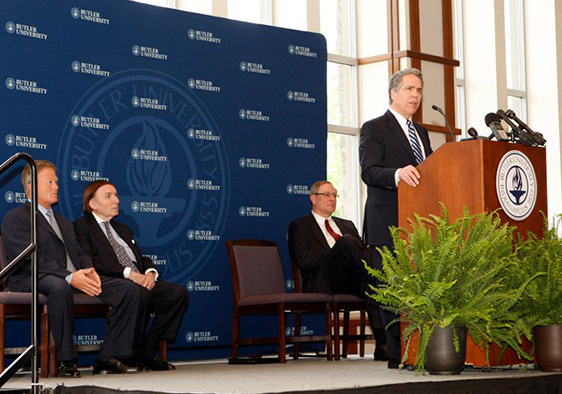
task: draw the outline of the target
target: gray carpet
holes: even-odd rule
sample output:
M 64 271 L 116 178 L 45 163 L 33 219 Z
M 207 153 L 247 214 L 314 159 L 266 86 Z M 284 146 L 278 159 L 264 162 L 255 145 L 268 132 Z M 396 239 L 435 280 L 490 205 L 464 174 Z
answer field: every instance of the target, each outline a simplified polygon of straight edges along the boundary
M 51 388 L 61 385 L 69 387 L 78 386 L 94 386 L 125 390 L 135 390 L 170 393 L 215 393 L 219 394 L 236 393 L 273 393 L 299 391 L 333 390 L 370 387 L 393 384 L 450 381 L 472 379 L 512 379 L 544 376 L 549 375 L 536 370 L 518 370 L 514 369 L 488 372 L 472 369 L 465 370 L 461 375 L 447 377 L 416 374 L 410 371 L 387 370 L 385 362 L 373 362 L 372 357 L 364 359 L 356 357 L 329 362 L 324 359 L 310 358 L 289 361 L 285 364 L 230 365 L 224 360 L 202 361 L 176 364 L 178 370 L 170 372 L 146 372 L 128 375 L 92 375 L 90 368 L 82 370 L 82 379 L 54 378 L 40 380 L 41 384 Z M 29 387 L 30 373 L 18 375 L 3 388 L 18 387 Z

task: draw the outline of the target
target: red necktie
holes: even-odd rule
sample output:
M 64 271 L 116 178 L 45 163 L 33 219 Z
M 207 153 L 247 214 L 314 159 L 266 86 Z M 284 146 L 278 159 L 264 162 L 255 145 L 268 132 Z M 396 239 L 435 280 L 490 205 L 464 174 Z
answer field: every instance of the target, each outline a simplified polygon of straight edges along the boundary
M 341 236 L 334 231 L 331 227 L 328 219 L 325 219 L 325 225 L 328 232 L 333 238 L 336 242 L 338 241 Z

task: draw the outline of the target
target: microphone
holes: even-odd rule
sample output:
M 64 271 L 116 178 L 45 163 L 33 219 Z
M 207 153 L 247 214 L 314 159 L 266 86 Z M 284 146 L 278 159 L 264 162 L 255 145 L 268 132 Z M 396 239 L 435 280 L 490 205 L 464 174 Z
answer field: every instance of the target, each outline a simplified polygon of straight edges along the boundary
M 472 138 L 476 139 L 478 138 L 478 134 L 477 130 L 473 127 L 470 127 L 467 131 L 467 132 Z
M 526 131 L 522 130 L 516 125 L 513 122 L 506 114 L 503 110 L 499 109 L 496 113 L 499 117 L 505 121 L 511 128 L 515 134 L 515 136 L 519 138 L 520 142 L 526 145 L 531 146 L 535 145 L 535 140 L 533 136 Z
M 534 131 L 523 121 L 519 118 L 517 116 L 513 110 L 509 109 L 504 113 L 509 117 L 509 118 L 515 120 L 518 124 L 520 128 L 524 130 L 532 136 L 533 136 L 536 143 L 536 144 L 540 145 L 544 145 L 546 142 L 542 134 Z
M 496 138 L 496 140 L 501 141 L 510 140 L 506 132 L 503 128 L 501 124 L 501 117 L 494 113 L 488 113 L 485 117 L 485 122 L 487 126 L 491 129 L 493 133 L 489 139 Z
M 454 134 L 445 114 L 442 110 L 442 109 L 435 105 L 432 105 L 432 109 L 440 113 L 443 117 L 452 139 L 452 142 L 455 142 L 455 138 Z

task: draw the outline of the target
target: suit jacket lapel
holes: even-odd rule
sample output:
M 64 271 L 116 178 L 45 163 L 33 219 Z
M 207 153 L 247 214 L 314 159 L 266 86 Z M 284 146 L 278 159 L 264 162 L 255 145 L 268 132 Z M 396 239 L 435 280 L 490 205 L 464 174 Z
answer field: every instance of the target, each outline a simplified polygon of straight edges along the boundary
M 330 249 L 329 245 L 326 240 L 324 235 L 316 220 L 312 214 L 310 214 L 307 218 L 308 218 L 308 220 L 307 224 L 310 228 L 314 237 L 315 237 L 325 250 L 326 249 Z
M 386 111 L 385 116 L 388 125 L 390 129 L 394 134 L 397 140 L 404 149 L 409 156 L 411 160 L 415 163 L 416 161 L 411 145 L 403 130 L 394 115 L 388 110 Z
M 86 214 L 87 221 L 92 235 L 93 241 L 98 246 L 99 250 L 104 249 L 108 251 L 114 261 L 118 264 L 120 264 L 117 256 L 107 237 L 103 231 L 100 227 L 100 225 L 92 214 Z
M 337 225 L 342 233 L 342 235 L 351 234 L 352 232 L 347 223 L 347 222 L 341 219 L 336 217 L 332 217 L 334 221 Z

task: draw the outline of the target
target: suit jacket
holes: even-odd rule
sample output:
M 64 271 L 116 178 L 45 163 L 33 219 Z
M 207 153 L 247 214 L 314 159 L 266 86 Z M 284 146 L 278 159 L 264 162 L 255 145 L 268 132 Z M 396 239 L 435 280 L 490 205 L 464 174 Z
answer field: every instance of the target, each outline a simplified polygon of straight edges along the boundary
M 326 292 L 325 289 L 329 289 L 321 273 L 320 268 L 331 249 L 327 242 L 323 233 L 314 217 L 311 212 L 311 214 L 291 222 L 289 227 L 288 242 L 289 251 L 292 261 L 296 264 L 300 271 L 302 276 L 302 289 L 306 292 Z M 352 221 L 335 217 L 333 219 L 343 234 L 348 234 L 360 239 L 358 232 Z
M 62 215 L 54 213 L 55 217 L 60 228 L 64 243 L 59 238 L 42 213 L 38 211 L 36 216 L 37 228 L 37 251 L 38 280 L 50 274 L 64 279 L 70 273 L 66 268 L 66 253 L 67 251 L 76 269 L 89 268 L 93 266 L 92 261 L 81 249 L 76 239 L 72 223 Z M 3 219 L 2 227 L 3 241 L 7 259 L 12 260 L 27 247 L 30 241 L 30 204 L 27 203 L 8 212 Z M 28 288 L 31 274 L 30 265 L 30 259 L 25 263 L 21 264 L 9 278 L 9 282 L 11 290 L 22 290 Z
M 87 213 L 82 217 L 74 222 L 74 228 L 76 235 L 78 241 L 85 253 L 92 257 L 93 263 L 96 269 L 99 274 L 112 277 L 123 278 L 124 267 L 120 264 L 117 256 L 107 238 L 94 217 L 91 213 Z M 124 240 L 134 253 L 137 267 L 141 273 L 145 273 L 148 268 L 155 268 L 151 259 L 143 256 L 133 236 L 131 229 L 126 225 L 111 219 L 110 223 L 120 237 Z
M 403 130 L 393 114 L 389 110 L 383 115 L 367 122 L 362 126 L 359 149 L 362 179 L 368 188 L 368 194 L 365 212 L 365 220 L 366 240 L 371 245 L 392 245 L 391 239 L 388 227 L 398 225 L 398 216 L 397 212 L 398 200 L 398 194 L 394 176 L 397 169 L 410 165 L 417 166 L 411 146 Z M 414 123 L 427 157 L 432 151 L 427 130 L 418 123 Z

